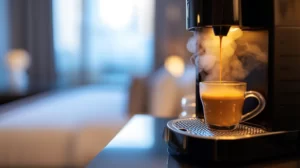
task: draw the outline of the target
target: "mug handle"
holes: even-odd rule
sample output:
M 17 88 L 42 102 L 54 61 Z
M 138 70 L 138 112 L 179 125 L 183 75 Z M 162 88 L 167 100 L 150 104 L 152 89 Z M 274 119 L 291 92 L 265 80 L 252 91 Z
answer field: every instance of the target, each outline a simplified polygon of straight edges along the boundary
M 252 97 L 252 98 L 256 98 L 258 100 L 258 104 L 256 108 L 253 110 L 247 113 L 242 116 L 242 120 L 241 121 L 243 122 L 249 120 L 253 118 L 262 112 L 265 107 L 266 103 L 265 99 L 264 98 L 259 92 L 253 91 L 249 91 L 245 92 L 245 99 Z

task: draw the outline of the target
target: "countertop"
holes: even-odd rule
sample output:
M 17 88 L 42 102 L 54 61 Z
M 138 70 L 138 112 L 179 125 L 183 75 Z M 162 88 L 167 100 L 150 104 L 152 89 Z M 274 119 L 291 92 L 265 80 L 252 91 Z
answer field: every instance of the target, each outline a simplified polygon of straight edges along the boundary
M 196 162 L 171 156 L 167 153 L 167 145 L 163 139 L 163 132 L 167 122 L 172 119 L 162 118 L 157 118 L 147 115 L 135 115 L 104 149 L 89 163 L 88 168 L 100 167 L 102 168 L 111 167 L 133 168 L 137 168 L 141 167 L 146 168 L 175 168 L 214 167 L 288 167 L 300 167 L 299 156 L 274 158 L 273 160 L 266 160 L 244 163 L 236 163 L 232 162 L 228 163 Z

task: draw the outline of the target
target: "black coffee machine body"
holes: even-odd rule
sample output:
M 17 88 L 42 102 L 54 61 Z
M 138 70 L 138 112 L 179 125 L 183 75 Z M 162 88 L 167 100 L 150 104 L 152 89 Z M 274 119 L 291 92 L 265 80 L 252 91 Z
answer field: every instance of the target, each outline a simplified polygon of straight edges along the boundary
M 252 70 L 244 80 L 248 85 L 248 90 L 255 90 L 261 92 L 267 101 L 267 105 L 264 111 L 256 118 L 251 121 L 254 123 L 259 124 L 264 127 L 269 131 L 275 131 L 300 130 L 300 115 L 297 107 L 300 105 L 300 75 L 297 74 L 300 72 L 300 50 L 298 46 L 300 46 L 300 15 L 296 12 L 300 10 L 300 2 L 293 0 L 186 0 L 186 15 L 187 13 L 186 25 L 188 30 L 196 32 L 204 28 L 211 27 L 214 31 L 215 35 L 227 35 L 230 27 L 236 26 L 241 28 L 248 37 L 245 37 L 245 40 L 253 40 L 258 43 L 263 41 L 263 46 L 268 54 L 267 59 L 267 65 L 258 67 Z M 199 82 L 204 80 L 200 73 L 197 73 L 196 88 L 196 112 L 198 117 L 203 117 L 202 106 L 199 94 Z M 245 108 L 250 109 L 256 104 L 249 102 L 245 104 Z
M 250 160 L 281 155 L 298 153 L 299 148 L 300 112 L 298 109 L 300 102 L 300 1 L 296 0 L 186 0 L 186 27 L 188 31 L 198 33 L 206 29 L 212 29 L 215 36 L 226 36 L 232 27 L 239 27 L 244 33 L 242 40 L 251 41 L 258 44 L 267 54 L 267 63 L 252 69 L 243 80 L 248 86 L 247 90 L 254 90 L 262 93 L 267 102 L 264 111 L 256 117 L 248 122 L 243 124 L 236 130 L 225 133 L 211 131 L 205 127 L 205 123 L 203 119 L 203 109 L 199 93 L 199 82 L 204 81 L 206 77 L 201 72 L 197 72 L 196 87 L 196 114 L 197 118 L 172 120 L 168 123 L 165 131 L 164 138 L 168 145 L 169 154 L 184 157 L 195 158 L 199 160 L 227 161 L 232 160 Z M 254 108 L 257 102 L 249 100 L 244 106 L 245 111 Z

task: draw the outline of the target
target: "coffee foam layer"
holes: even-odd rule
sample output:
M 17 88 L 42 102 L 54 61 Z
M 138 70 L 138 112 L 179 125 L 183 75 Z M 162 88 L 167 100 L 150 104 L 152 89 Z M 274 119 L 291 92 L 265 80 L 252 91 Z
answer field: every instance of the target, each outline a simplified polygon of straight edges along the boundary
M 210 99 L 219 99 L 217 100 L 224 99 L 243 99 L 244 97 L 244 92 L 241 90 L 235 89 L 231 89 L 225 88 L 227 89 L 210 89 L 202 91 L 200 91 L 201 98 Z

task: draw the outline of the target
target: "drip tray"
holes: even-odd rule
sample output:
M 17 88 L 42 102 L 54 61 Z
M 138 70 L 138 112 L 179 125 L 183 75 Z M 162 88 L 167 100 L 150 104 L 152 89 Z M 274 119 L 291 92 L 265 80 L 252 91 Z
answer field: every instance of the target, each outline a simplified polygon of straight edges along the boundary
M 164 139 L 168 145 L 168 152 L 172 155 L 180 156 L 198 160 L 227 161 L 236 161 L 238 160 L 243 161 L 276 156 L 287 154 L 296 153 L 298 148 L 299 131 L 290 131 L 268 132 L 259 127 L 240 124 L 237 129 L 230 131 L 217 131 L 208 129 L 208 128 L 202 119 L 194 118 L 190 118 L 186 119 L 178 119 L 169 121 L 164 132 Z
M 253 136 L 263 135 L 264 134 L 268 134 L 268 132 L 261 128 L 244 125 L 240 124 L 235 130 L 229 131 L 220 131 L 210 130 L 206 125 L 202 119 L 190 118 L 188 119 L 183 119 L 173 120 L 169 122 L 168 122 L 167 126 L 174 131 L 184 134 L 192 136 L 195 136 L 199 138 L 221 139 L 228 139 L 247 138 Z

